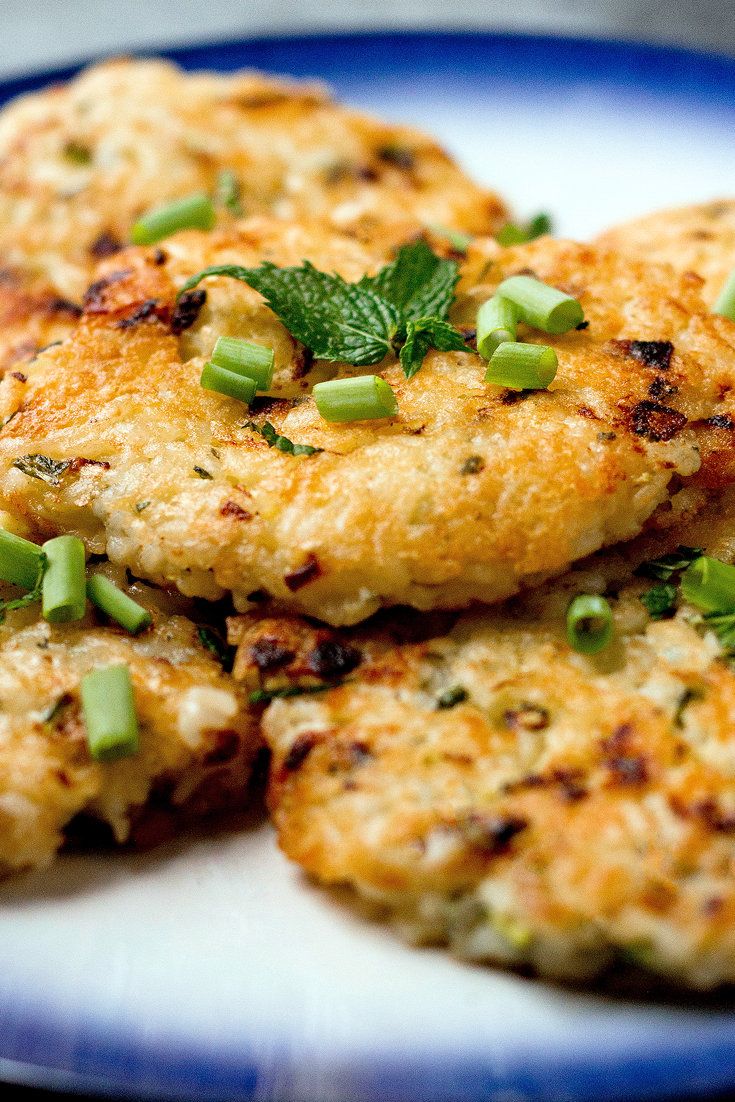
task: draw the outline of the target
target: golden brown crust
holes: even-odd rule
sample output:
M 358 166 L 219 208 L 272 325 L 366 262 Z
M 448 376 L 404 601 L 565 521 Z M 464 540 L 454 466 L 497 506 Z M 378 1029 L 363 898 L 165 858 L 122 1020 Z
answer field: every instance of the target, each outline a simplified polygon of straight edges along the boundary
M 248 787 L 253 761 L 262 743 L 245 691 L 233 683 L 202 643 L 192 621 L 168 609 L 178 604 L 146 586 L 135 583 L 130 591 L 134 599 L 152 609 L 153 626 L 135 639 L 90 611 L 82 622 L 55 626 L 38 619 L 37 608 L 10 613 L 0 632 L 0 872 L 48 864 L 62 843 L 65 829 L 80 812 L 106 823 L 117 842 L 125 842 L 148 808 L 186 809 L 199 815 L 227 807 L 243 808 L 249 800 Z M 136 755 L 111 764 L 96 764 L 89 755 L 79 696 L 80 678 L 97 666 L 126 663 L 131 671 L 142 746 Z M 123 581 L 111 567 L 105 572 Z
M 621 250 L 651 261 L 669 263 L 677 273 L 693 272 L 703 280 L 702 297 L 709 306 L 714 303 L 733 268 L 735 253 L 735 199 L 723 199 L 710 202 L 656 212 L 612 228 L 599 238 L 599 244 Z
M 557 583 L 501 609 L 462 616 L 451 630 L 419 643 L 399 643 L 378 628 L 340 640 L 360 650 L 362 661 L 331 691 L 276 700 L 265 713 L 264 732 L 274 752 L 269 799 L 283 849 L 308 872 L 326 883 L 347 883 L 385 904 L 394 921 L 412 938 L 443 941 L 462 956 L 533 967 L 547 975 L 588 978 L 622 956 L 682 984 L 705 988 L 735 979 L 735 844 L 735 759 L 731 745 L 735 713 L 735 675 L 714 636 L 686 605 L 673 619 L 651 622 L 639 599 L 652 581 L 630 578 L 631 565 L 656 548 L 648 541 L 632 546 L 627 559 L 609 552 L 595 557 Z M 571 595 L 606 590 L 614 608 L 617 635 L 613 646 L 594 659 L 572 652 L 564 636 L 564 612 Z M 732 553 L 733 494 L 691 528 L 670 536 L 668 545 L 708 535 L 715 554 Z M 257 624 L 251 623 L 240 646 L 250 653 L 257 644 Z
M 553 345 L 559 354 L 559 374 L 549 390 L 519 395 L 484 383 L 485 362 L 473 353 L 430 353 L 418 374 L 407 382 L 394 360 L 379 366 L 398 397 L 399 417 L 388 421 L 330 425 L 321 419 L 306 392 L 319 378 L 356 369 L 317 362 L 311 369 L 302 351 L 255 292 L 231 279 L 209 280 L 200 313 L 180 335 L 171 332 L 175 290 L 190 273 L 215 262 L 295 264 L 305 257 L 352 280 L 386 262 L 390 251 L 315 228 L 255 219 L 223 234 L 184 233 L 167 242 L 163 257 L 155 250 L 130 250 L 108 263 L 86 297 L 85 314 L 71 340 L 36 359 L 26 384 L 6 383 L 0 395 L 3 416 L 12 418 L 0 435 L 0 491 L 13 510 L 41 525 L 44 531 L 77 531 L 97 550 L 155 581 L 173 581 L 187 594 L 215 597 L 230 589 L 243 609 L 250 593 L 264 589 L 281 603 L 336 623 L 355 622 L 384 604 L 409 603 L 423 609 L 497 600 L 605 544 L 634 536 L 677 485 L 676 476 L 690 476 L 699 466 L 695 432 L 686 425 L 712 415 L 733 375 L 733 324 L 705 313 L 692 282 L 590 247 L 547 239 L 506 251 L 485 240 L 470 250 L 452 317 L 466 327 L 505 275 L 525 269 L 580 296 L 590 327 L 558 338 L 525 334 Z M 309 458 L 284 455 L 243 426 L 247 415 L 242 404 L 201 389 L 198 377 L 218 334 L 252 337 L 276 348 L 275 398 L 256 403 L 255 415 L 293 440 L 325 449 Z M 29 478 L 13 466 L 14 459 L 37 452 L 65 461 L 85 458 L 110 467 L 72 464 L 56 486 Z M 665 353 L 663 367 L 642 341 Z
M 0 118 L 0 249 L 6 261 L 46 279 L 57 293 L 74 299 L 82 294 L 97 260 L 129 240 L 131 225 L 140 214 L 161 203 L 199 191 L 215 192 L 220 171 L 233 170 L 239 182 L 241 210 L 246 214 L 273 213 L 283 217 L 325 221 L 365 238 L 387 225 L 410 227 L 435 222 L 473 233 L 490 233 L 505 221 L 506 211 L 498 196 L 472 183 L 432 138 L 407 127 L 390 125 L 336 104 L 321 85 L 289 82 L 250 72 L 227 76 L 207 72 L 186 74 L 168 62 L 121 59 L 92 67 L 68 84 L 26 96 L 7 107 Z M 220 205 L 217 218 L 222 226 L 231 224 L 234 213 Z

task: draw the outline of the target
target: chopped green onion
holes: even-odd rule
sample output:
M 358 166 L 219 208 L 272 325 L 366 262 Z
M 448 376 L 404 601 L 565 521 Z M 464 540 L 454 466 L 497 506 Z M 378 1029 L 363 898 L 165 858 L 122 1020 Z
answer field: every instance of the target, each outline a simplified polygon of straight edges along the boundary
M 215 224 L 215 212 L 211 198 L 202 192 L 162 206 L 155 208 L 144 215 L 134 224 L 131 233 L 131 243 L 138 245 L 148 245 L 153 244 L 181 230 L 188 229 L 211 230 Z
M 139 748 L 138 728 L 131 675 L 128 665 L 115 665 L 96 669 L 83 677 L 80 686 L 82 709 L 87 732 L 87 740 L 91 756 L 97 761 L 107 762 L 136 753 Z
M 18 585 L 26 589 L 31 590 L 35 587 L 43 561 L 43 552 L 41 547 L 4 529 L 0 529 L 0 579 L 11 584 Z
M 518 316 L 516 306 L 508 300 L 496 294 L 479 307 L 476 323 L 477 335 L 477 350 L 482 357 L 489 360 L 500 343 L 515 342 Z
M 735 270 L 733 270 L 726 282 L 713 307 L 713 312 L 731 320 L 735 320 Z
M 561 334 L 575 328 L 584 320 L 583 310 L 578 300 L 551 286 L 529 276 L 517 275 L 504 280 L 497 289 L 497 293 L 512 301 L 518 308 L 520 319 L 533 327 L 552 334 Z
M 249 405 L 255 396 L 257 385 L 255 380 L 208 362 L 204 367 L 200 381 L 203 388 L 237 399 Z
M 316 384 L 313 389 L 313 395 L 318 411 L 325 420 L 332 422 L 343 422 L 394 417 L 399 409 L 392 388 L 381 378 L 375 375 L 365 375 L 356 377 L 331 380 Z
M 556 354 L 553 348 L 541 345 L 504 342 L 497 347 L 491 357 L 485 377 L 485 382 L 517 390 L 546 389 L 553 380 L 557 372 L 558 362 Z
M 575 650 L 583 654 L 594 655 L 606 647 L 611 642 L 613 631 L 613 619 L 611 607 L 606 599 L 600 595 L 582 594 L 575 597 L 568 607 L 566 623 L 568 641 Z
M 87 594 L 91 601 L 103 612 L 132 634 L 136 634 L 151 624 L 152 620 L 150 613 L 121 590 L 103 575 L 97 574 L 90 577 L 87 583 Z
M 681 577 L 681 591 L 683 598 L 705 612 L 722 612 L 735 610 L 735 567 L 708 556 L 702 556 L 693 561 Z
M 63 535 L 47 541 L 42 549 L 46 556 L 47 564 L 42 585 L 42 611 L 45 619 L 54 623 L 65 623 L 83 618 L 86 609 L 85 550 L 83 542 L 77 536 Z
M 496 241 L 503 246 L 509 246 L 526 243 L 535 239 L 540 236 L 551 233 L 552 229 L 551 217 L 543 212 L 533 217 L 525 227 L 515 223 L 507 223 L 496 233 Z
M 272 385 L 274 362 L 274 353 L 272 348 L 242 339 L 237 338 L 219 337 L 211 356 L 211 361 L 215 366 L 223 368 L 254 380 L 258 390 L 267 391 Z
M 527 232 L 519 225 L 514 223 L 507 223 L 499 229 L 496 235 L 496 239 L 499 244 L 504 247 L 509 247 L 514 245 L 526 243 L 528 240 Z

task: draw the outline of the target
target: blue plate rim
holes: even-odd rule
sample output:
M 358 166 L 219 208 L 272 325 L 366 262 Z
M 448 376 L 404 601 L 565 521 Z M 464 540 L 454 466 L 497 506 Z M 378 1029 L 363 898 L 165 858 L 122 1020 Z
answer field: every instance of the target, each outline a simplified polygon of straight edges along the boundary
M 629 1097 L 661 1099 L 674 1095 L 709 1096 L 735 1085 L 735 1016 L 730 1024 L 713 1027 L 708 1037 L 692 1037 L 692 1042 L 612 1061 L 583 1046 L 571 1053 L 550 1053 L 535 1067 L 520 1062 L 499 1078 L 483 1055 L 421 1059 L 397 1052 L 379 1066 L 355 1063 L 348 1078 L 363 1077 L 359 1095 L 351 1093 L 349 1102 L 480 1102 L 502 1092 L 529 1099 L 612 1102 Z M 289 53 L 319 60 L 369 44 L 376 59 L 389 53 L 392 46 L 405 51 L 438 50 L 444 63 L 480 66 L 479 50 L 494 50 L 518 69 L 532 53 L 581 59 L 601 77 L 634 71 L 645 90 L 680 92 L 682 79 L 711 104 L 730 106 L 735 88 L 735 57 L 689 47 L 615 38 L 488 31 L 487 30 L 368 30 L 267 35 L 128 51 L 138 57 L 164 57 L 190 69 L 208 64 L 221 69 L 223 53 L 239 66 L 264 66 L 261 57 Z M 15 1007 L 0 995 L 0 1024 L 12 1022 L 13 1044 L 0 1035 L 0 1079 L 22 1085 L 137 1099 L 190 1099 L 227 1098 L 229 1102 L 276 1102 L 276 1094 L 263 1094 L 262 1067 L 246 1058 L 233 1061 L 230 1053 L 174 1053 L 168 1048 L 143 1047 L 115 1036 L 97 1022 L 77 1021 L 85 1040 L 70 1057 L 65 1023 L 45 1020 L 40 993 L 37 1007 L 20 1018 Z M 0 101 L 73 77 L 84 65 L 110 55 L 101 55 L 68 65 L 0 79 Z M 305 73 L 300 56 L 297 76 Z M 701 83 L 705 69 L 709 79 Z

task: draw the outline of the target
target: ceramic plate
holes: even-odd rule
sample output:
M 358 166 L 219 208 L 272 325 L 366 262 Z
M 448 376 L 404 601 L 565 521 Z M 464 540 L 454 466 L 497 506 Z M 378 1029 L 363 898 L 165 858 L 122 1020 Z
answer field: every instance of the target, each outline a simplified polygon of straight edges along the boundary
M 347 906 L 307 885 L 279 854 L 267 823 L 211 837 L 197 835 L 145 856 L 65 857 L 47 875 L 16 878 L 0 887 L 0 1079 L 143 1098 L 278 1102 L 495 1102 L 643 1098 L 714 1093 L 735 1086 L 735 1015 L 722 1003 L 639 1001 L 570 992 L 543 983 L 455 962 L 436 950 L 411 950 Z M 551 210 L 563 234 L 585 237 L 616 221 L 662 206 L 735 192 L 735 60 L 621 43 L 467 34 L 373 34 L 239 42 L 192 48 L 170 54 L 188 68 L 256 66 L 273 72 L 326 78 L 353 105 L 433 130 L 476 177 L 507 194 L 522 214 Z M 50 74 L 0 85 L 0 97 L 35 88 L 62 74 Z

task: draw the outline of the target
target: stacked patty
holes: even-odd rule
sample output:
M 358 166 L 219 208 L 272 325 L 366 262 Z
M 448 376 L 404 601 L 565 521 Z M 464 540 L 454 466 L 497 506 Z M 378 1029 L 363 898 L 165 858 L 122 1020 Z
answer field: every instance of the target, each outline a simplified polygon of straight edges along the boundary
M 0 244 L 4 266 L 45 279 L 58 294 L 77 300 L 88 286 L 95 263 L 128 242 L 134 220 L 151 207 L 201 191 L 216 197 L 218 222 L 227 226 L 240 216 L 267 213 L 288 219 L 322 221 L 366 238 L 391 226 L 400 240 L 401 226 L 436 223 L 471 233 L 489 233 L 503 223 L 506 211 L 497 195 L 472 183 L 432 138 L 411 128 L 389 124 L 338 105 L 321 84 L 288 82 L 252 72 L 227 76 L 203 72 L 188 75 L 164 60 L 121 60 L 94 66 L 69 83 L 24 97 L 7 106 L 0 120 Z
M 587 980 L 621 959 L 701 989 L 734 979 L 735 782 L 730 740 L 735 700 L 728 634 L 678 591 L 676 566 L 662 605 L 651 599 L 650 562 L 668 554 L 735 559 L 731 398 L 735 377 L 735 323 L 709 309 L 728 234 L 703 238 L 696 216 L 681 217 L 675 233 L 622 228 L 594 246 L 545 238 L 505 249 L 482 235 L 464 249 L 434 224 L 481 235 L 497 228 L 505 213 L 497 197 L 473 185 L 424 135 L 364 118 L 334 104 L 322 89 L 256 76 L 185 75 L 163 63 L 115 62 L 9 108 L 0 123 L 0 201 L 9 269 L 0 283 L 0 308 L 7 320 L 0 342 L 0 503 L 7 523 L 40 541 L 66 533 L 83 538 L 90 563 L 152 611 L 153 625 L 134 638 L 93 612 L 71 624 L 48 624 L 33 607 L 9 612 L 0 637 L 0 861 L 5 870 L 47 863 L 80 813 L 101 819 L 124 842 L 159 804 L 198 812 L 247 803 L 252 765 L 265 739 L 272 753 L 268 798 L 282 848 L 312 876 L 373 899 L 410 940 L 443 942 L 461 956 Z M 186 282 L 211 267 L 317 270 L 362 290 L 419 241 L 434 258 L 459 264 L 446 332 L 408 374 L 398 353 L 408 334 L 396 323 L 372 372 L 391 389 L 398 408 L 381 419 L 328 422 L 314 399 L 313 386 L 369 373 L 343 356 L 320 354 L 246 279 L 218 272 L 182 294 Z M 548 387 L 521 389 L 490 383 L 474 337 L 478 309 L 512 276 L 530 276 L 579 300 L 584 322 L 558 336 L 521 323 L 519 340 L 553 349 L 559 369 Z M 110 764 L 89 754 L 78 686 L 88 670 L 118 662 L 130 668 L 141 735 L 141 751 Z M 254 341 L 274 352 L 273 383 L 249 405 L 200 384 L 219 337 Z M 125 247 L 133 222 L 149 207 L 196 191 L 215 197 L 216 228 L 179 232 L 147 247 Z M 613 612 L 613 642 L 593 655 L 580 652 L 564 627 L 571 599 L 580 594 L 604 598 Z M 226 612 L 233 656 L 216 635 Z
M 383 606 L 405 603 L 423 609 L 499 600 L 607 544 L 634 537 L 657 509 L 668 507 L 700 465 L 696 425 L 716 415 L 731 372 L 735 334 L 731 322 L 709 315 L 690 280 L 673 280 L 668 269 L 621 261 L 616 253 L 548 238 L 506 251 L 486 240 L 470 251 L 462 272 L 451 320 L 465 327 L 504 277 L 526 270 L 579 296 L 588 327 L 542 341 L 555 347 L 561 366 L 547 390 L 520 392 L 484 383 L 486 362 L 473 351 L 429 352 L 419 372 L 408 381 L 392 354 L 377 369 L 396 394 L 398 414 L 379 421 L 330 424 L 320 416 L 309 388 L 320 379 L 359 374 L 351 365 L 309 359 L 257 293 L 238 281 L 220 278 L 206 282 L 206 302 L 183 334 L 176 331 L 176 292 L 187 277 L 214 263 L 293 265 L 303 258 L 354 281 L 387 261 L 386 252 L 319 228 L 255 219 L 222 234 L 184 233 L 166 243 L 163 259 L 155 250 L 131 249 L 107 265 L 86 296 L 84 313 L 69 340 L 38 355 L 21 381 L 11 376 L 2 383 L 0 411 L 7 423 L 0 437 L 0 492 L 10 508 L 49 535 L 68 530 L 84 536 L 89 547 L 157 583 L 174 583 L 186 594 L 213 599 L 230 592 L 241 610 L 264 598 L 335 624 L 356 622 Z M 251 418 L 241 402 L 202 389 L 199 379 L 217 335 L 247 336 L 275 348 L 274 395 L 254 402 Z M 272 447 L 249 426 L 253 421 L 321 452 L 297 458 Z M 54 481 L 30 477 L 23 457 L 39 453 L 64 466 Z

